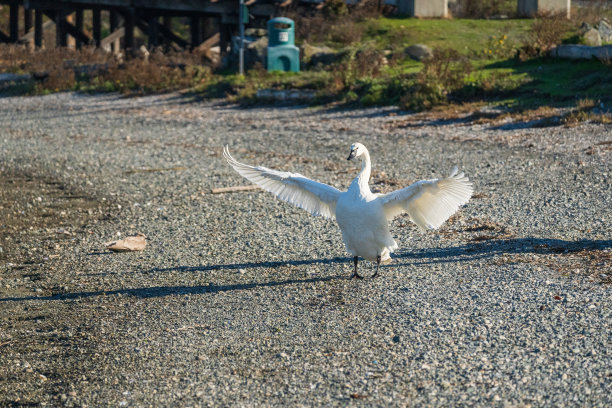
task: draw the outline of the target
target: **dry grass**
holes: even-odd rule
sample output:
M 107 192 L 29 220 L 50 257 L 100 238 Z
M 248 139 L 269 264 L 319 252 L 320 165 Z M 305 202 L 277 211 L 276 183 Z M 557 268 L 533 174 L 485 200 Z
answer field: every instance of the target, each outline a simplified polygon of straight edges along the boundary
M 286 13 L 287 17 L 291 18 L 295 21 L 296 33 L 296 38 L 303 40 L 311 44 L 329 42 L 342 45 L 349 45 L 358 43 L 363 39 L 366 32 L 366 27 L 358 23 L 370 18 L 380 17 L 383 13 L 384 8 L 379 8 L 378 0 L 366 0 L 353 5 L 347 5 L 343 0 L 326 0 L 323 4 L 321 13 L 310 15 L 302 10 L 295 9 Z
M 531 29 L 526 36 L 524 40 L 524 44 L 520 51 L 520 57 L 524 59 L 537 56 L 546 55 L 550 49 L 561 43 L 562 38 L 577 24 L 573 21 L 567 19 L 565 13 L 541 13 L 535 18 Z
M 0 45 L 0 71 L 24 73 L 33 73 L 37 79 L 31 90 L 35 93 L 53 92 L 69 90 L 102 91 L 117 91 L 128 94 L 136 94 L 166 91 L 190 87 L 207 80 L 211 74 L 211 69 L 203 65 L 204 59 L 202 55 L 187 52 L 173 53 L 163 53 L 160 49 L 147 54 L 139 53 L 132 57 L 125 59 L 98 49 L 88 47 L 77 50 L 61 48 L 30 50 L 22 46 Z

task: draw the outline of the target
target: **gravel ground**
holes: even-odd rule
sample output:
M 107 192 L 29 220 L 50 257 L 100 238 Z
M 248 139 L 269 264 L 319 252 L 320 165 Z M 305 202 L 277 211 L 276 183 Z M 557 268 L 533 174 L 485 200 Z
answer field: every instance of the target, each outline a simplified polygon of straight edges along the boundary
M 179 94 L 126 99 L 113 95 L 93 96 L 65 93 L 41 97 L 0 98 L 0 166 L 3 190 L 0 211 L 0 406 L 348 406 L 612 406 L 611 184 L 610 177 L 612 126 L 585 123 L 575 127 L 534 128 L 515 122 L 473 124 L 462 120 L 438 121 L 385 108 L 350 110 L 274 107 L 246 109 L 194 100 Z M 422 233 L 403 216 L 394 221 L 391 230 L 401 247 L 375 280 L 350 281 L 351 265 L 334 222 L 312 216 L 259 191 L 211 195 L 211 188 L 246 184 L 220 157 L 226 142 L 237 160 L 297 172 L 345 189 L 358 169 L 346 159 L 351 142 L 363 142 L 371 152 L 374 169 L 373 186 L 382 191 L 397 189 L 419 179 L 445 175 L 455 163 L 475 182 L 475 198 L 437 232 Z M 102 243 L 137 232 L 148 235 L 148 247 L 141 253 L 108 253 Z

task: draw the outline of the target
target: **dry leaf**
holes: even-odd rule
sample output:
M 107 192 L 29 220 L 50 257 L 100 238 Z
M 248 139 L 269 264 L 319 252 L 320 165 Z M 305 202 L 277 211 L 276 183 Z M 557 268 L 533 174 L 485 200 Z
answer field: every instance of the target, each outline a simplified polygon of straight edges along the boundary
M 105 243 L 106 248 L 112 251 L 118 252 L 137 251 L 141 251 L 145 249 L 146 245 L 146 236 L 142 233 L 137 233 L 137 236 L 129 236 L 124 239 Z

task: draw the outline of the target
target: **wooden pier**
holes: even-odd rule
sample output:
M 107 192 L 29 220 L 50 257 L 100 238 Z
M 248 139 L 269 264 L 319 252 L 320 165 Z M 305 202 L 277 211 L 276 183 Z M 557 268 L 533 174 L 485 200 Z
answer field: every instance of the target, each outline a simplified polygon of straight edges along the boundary
M 8 5 L 10 9 L 9 32 L 0 32 L 0 42 L 16 43 L 31 42 L 37 47 L 42 47 L 44 26 L 55 25 L 55 46 L 66 46 L 72 44 L 77 48 L 86 45 L 94 45 L 98 47 L 117 47 L 120 42 L 125 49 L 135 49 L 135 29 L 139 30 L 145 35 L 149 47 L 174 44 L 179 47 L 192 49 L 198 47 L 205 39 L 215 35 L 219 40 L 222 52 L 226 50 L 232 35 L 238 27 L 239 0 L 0 0 L 0 5 Z M 272 0 L 247 0 L 249 15 L 256 20 L 264 21 L 272 17 L 279 11 L 280 1 Z M 189 27 L 189 38 L 184 38 L 172 30 L 172 20 L 176 17 L 187 18 Z M 105 26 L 109 29 L 107 36 L 102 36 L 103 16 L 109 20 Z M 85 14 L 90 19 L 87 23 L 91 28 L 90 32 L 84 32 Z M 43 24 L 44 17 L 49 19 Z

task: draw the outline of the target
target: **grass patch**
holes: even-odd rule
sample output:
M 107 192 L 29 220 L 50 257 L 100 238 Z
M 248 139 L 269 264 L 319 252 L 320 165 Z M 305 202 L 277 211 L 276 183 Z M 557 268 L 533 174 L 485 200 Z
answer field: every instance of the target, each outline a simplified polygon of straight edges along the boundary
M 368 36 L 374 38 L 379 46 L 386 47 L 397 42 L 404 46 L 415 44 L 425 44 L 433 48 L 448 48 L 453 49 L 464 55 L 476 58 L 480 58 L 484 50 L 490 49 L 494 41 L 505 35 L 507 44 L 520 44 L 531 28 L 532 21 L 527 19 L 499 20 L 482 20 L 460 19 L 443 20 L 404 18 L 393 18 L 386 17 L 368 21 Z

